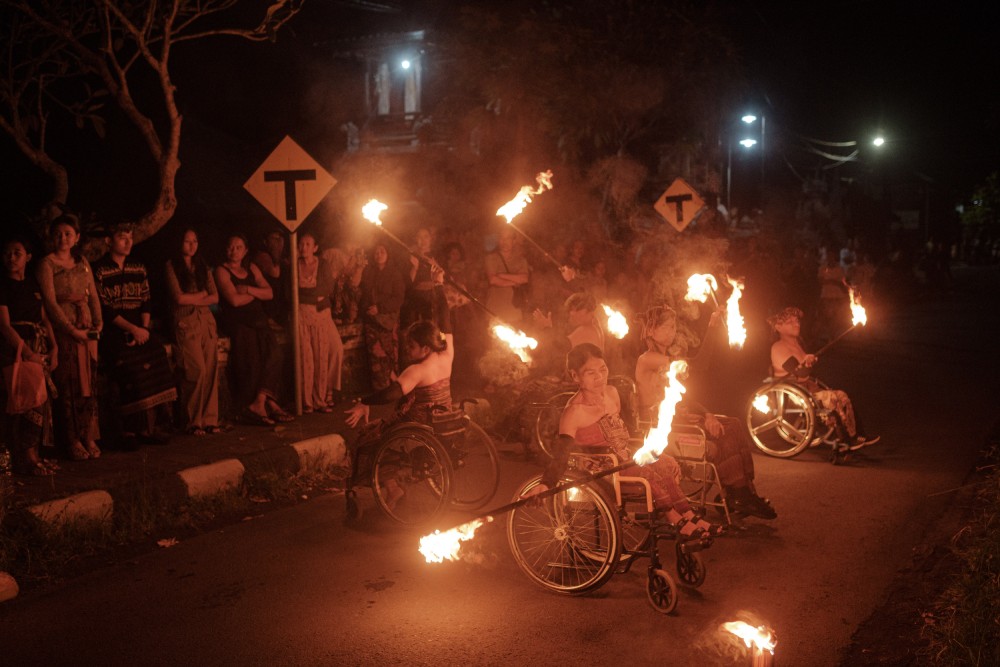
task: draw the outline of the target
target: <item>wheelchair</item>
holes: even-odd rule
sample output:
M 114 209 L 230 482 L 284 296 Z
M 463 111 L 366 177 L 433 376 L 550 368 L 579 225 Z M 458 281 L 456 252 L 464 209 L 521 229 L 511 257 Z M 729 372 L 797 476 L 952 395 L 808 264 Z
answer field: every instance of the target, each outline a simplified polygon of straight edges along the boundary
M 826 444 L 831 447 L 833 464 L 837 464 L 845 457 L 846 451 L 837 435 L 839 416 L 824 408 L 811 392 L 796 380 L 786 377 L 779 378 L 769 377 L 753 393 L 746 406 L 746 423 L 754 443 L 763 453 L 780 458 L 792 458 L 808 448 Z
M 697 552 L 711 544 L 711 538 L 682 541 L 678 532 L 653 506 L 651 489 L 645 478 L 625 476 L 619 472 L 563 491 L 547 498 L 521 506 L 509 513 L 506 527 L 509 546 L 518 566 L 536 584 L 555 593 L 577 596 L 592 592 L 604 584 L 616 573 L 627 573 L 640 557 L 648 557 L 646 589 L 648 602 L 660 613 L 670 614 L 678 603 L 678 583 L 695 589 L 705 581 L 707 570 Z M 612 452 L 589 447 L 586 452 L 579 450 L 571 453 L 569 466 L 560 483 L 585 478 L 593 470 L 618 465 L 618 459 Z M 657 546 L 660 540 L 674 540 L 676 578 L 664 568 Z M 515 493 L 515 501 L 541 483 L 541 475 L 528 478 Z
M 716 466 L 706 459 L 707 437 L 703 429 L 692 423 L 683 423 L 683 418 L 677 417 L 674 423 L 666 452 L 677 460 L 681 468 L 682 474 L 680 485 L 688 499 L 702 514 L 712 507 L 729 525 L 733 518 L 729 510 Z M 534 436 L 536 446 L 550 458 L 552 457 L 552 444 L 558 434 L 559 420 L 567 402 L 576 392 L 576 388 L 559 391 L 546 402 L 539 404 Z M 617 388 L 621 402 L 621 416 L 633 437 L 630 441 L 630 449 L 635 450 L 642 446 L 643 438 L 652 426 L 652 422 L 639 418 L 636 402 L 636 389 L 634 381 L 626 376 L 612 376 L 608 382 Z
M 377 506 L 388 517 L 401 525 L 416 526 L 432 522 L 448 509 L 468 511 L 481 508 L 493 499 L 499 484 L 499 454 L 490 436 L 464 413 L 464 402 L 457 409 L 434 405 L 431 425 L 410 421 L 403 421 L 387 426 L 377 439 L 358 448 L 352 458 L 352 472 L 346 481 L 345 494 L 348 520 L 357 521 L 362 513 L 354 486 L 370 486 Z

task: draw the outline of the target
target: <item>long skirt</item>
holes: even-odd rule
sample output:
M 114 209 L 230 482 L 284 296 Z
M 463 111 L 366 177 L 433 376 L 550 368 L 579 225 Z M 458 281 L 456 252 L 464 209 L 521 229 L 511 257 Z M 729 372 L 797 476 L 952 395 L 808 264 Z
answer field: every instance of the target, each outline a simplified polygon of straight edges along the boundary
M 329 309 L 318 311 L 314 305 L 302 304 L 299 311 L 300 348 L 302 367 L 302 386 L 303 408 L 308 411 L 328 408 L 327 396 L 334 390 L 340 391 L 343 360 L 343 344 Z
M 120 400 L 118 408 L 121 415 L 136 414 L 159 405 L 175 401 L 177 397 L 177 392 L 164 345 L 157 337 L 153 336 L 143 345 L 125 345 L 114 351 L 112 376 L 118 385 Z
M 56 331 L 59 362 L 52 375 L 58 394 L 54 410 L 56 439 L 59 446 L 67 447 L 76 442 L 96 441 L 101 438 L 98 421 L 98 407 L 94 387 L 97 374 L 97 345 L 95 341 L 82 343 L 65 333 Z
M 706 444 L 706 459 L 715 465 L 719 475 L 719 481 L 723 486 L 736 488 L 751 487 L 754 476 L 754 467 L 752 455 L 752 446 L 746 428 L 738 418 L 721 415 L 715 415 L 723 427 L 723 434 L 717 438 L 708 437 Z
M 274 333 L 266 323 L 259 326 L 249 326 L 238 324 L 233 325 L 230 332 L 231 348 L 228 364 L 229 382 L 233 395 L 234 405 L 241 409 L 251 404 L 259 393 L 278 401 L 282 379 L 283 355 Z
M 366 319 L 363 328 L 365 344 L 367 349 L 373 389 L 380 390 L 388 387 L 392 380 L 397 367 L 398 333 L 398 324 L 390 329 L 370 320 Z
M 177 320 L 175 325 L 176 355 L 181 374 L 181 394 L 189 428 L 205 428 L 218 426 L 219 418 L 218 379 L 218 337 L 215 319 L 207 308 L 199 309 Z

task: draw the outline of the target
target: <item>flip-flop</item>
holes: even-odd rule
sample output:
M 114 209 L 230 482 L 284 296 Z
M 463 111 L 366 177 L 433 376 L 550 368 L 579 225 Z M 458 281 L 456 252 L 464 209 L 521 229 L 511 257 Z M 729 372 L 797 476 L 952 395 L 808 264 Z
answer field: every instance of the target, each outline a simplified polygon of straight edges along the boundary
M 252 425 L 267 426 L 274 426 L 277 421 L 266 415 L 261 415 L 247 408 L 243 413 L 243 420 L 247 423 Z

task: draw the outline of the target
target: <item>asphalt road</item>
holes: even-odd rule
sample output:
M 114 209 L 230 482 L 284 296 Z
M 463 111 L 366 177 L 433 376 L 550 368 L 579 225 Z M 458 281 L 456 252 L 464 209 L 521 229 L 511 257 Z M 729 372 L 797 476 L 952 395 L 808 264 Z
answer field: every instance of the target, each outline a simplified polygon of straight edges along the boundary
M 747 519 L 744 529 L 721 539 L 703 555 L 709 574 L 700 590 L 682 591 L 677 613 L 667 617 L 654 612 L 646 603 L 644 563 L 587 597 L 566 598 L 536 588 L 519 571 L 509 553 L 501 521 L 483 528 L 465 562 L 427 565 L 416 550 L 418 533 L 401 531 L 381 520 L 367 496 L 368 518 L 359 528 L 345 528 L 343 498 L 328 496 L 253 519 L 20 598 L 0 606 L 0 653 L 3 664 L 269 665 L 398 664 L 428 665 L 481 664 L 744 664 L 719 655 L 719 624 L 745 609 L 755 613 L 778 633 L 777 663 L 785 665 L 834 665 L 854 630 L 882 600 L 895 571 L 906 564 L 928 521 L 947 508 L 948 490 L 960 485 L 997 413 L 1000 378 L 995 333 L 1000 329 L 996 272 L 967 271 L 953 292 L 921 300 L 895 312 L 873 313 L 869 329 L 847 338 L 825 360 L 824 378 L 850 391 L 872 432 L 882 433 L 883 441 L 841 467 L 829 464 L 825 451 L 811 450 L 790 461 L 756 456 L 759 485 L 780 512 L 771 524 Z M 534 470 L 511 453 L 503 462 L 504 479 L 496 504 L 507 501 L 514 484 Z

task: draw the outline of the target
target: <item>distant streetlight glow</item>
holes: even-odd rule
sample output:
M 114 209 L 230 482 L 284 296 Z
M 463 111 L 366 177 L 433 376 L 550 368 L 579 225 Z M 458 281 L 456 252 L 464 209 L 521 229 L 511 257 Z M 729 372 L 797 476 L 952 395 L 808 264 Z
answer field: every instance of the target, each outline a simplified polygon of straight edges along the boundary
M 739 143 L 745 147 L 750 148 L 754 146 L 758 142 L 754 139 L 748 138 L 740 141 Z
M 879 136 L 880 137 L 876 137 L 873 141 L 873 145 L 877 147 L 881 147 L 885 143 L 885 139 L 883 137 Z
M 744 115 L 741 119 L 744 123 L 749 124 L 751 124 L 757 120 L 756 116 L 752 114 L 746 114 L 748 115 Z
M 410 60 L 405 59 L 401 61 L 401 65 L 402 69 L 406 70 L 410 68 L 411 64 Z

